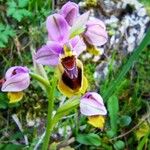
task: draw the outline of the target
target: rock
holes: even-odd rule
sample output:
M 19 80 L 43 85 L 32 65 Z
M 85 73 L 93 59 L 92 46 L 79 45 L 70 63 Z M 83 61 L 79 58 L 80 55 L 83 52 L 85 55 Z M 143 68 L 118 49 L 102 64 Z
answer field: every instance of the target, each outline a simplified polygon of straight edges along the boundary
M 137 14 L 139 15 L 137 16 L 144 17 L 146 15 L 146 11 L 144 7 L 143 7 L 139 9 Z

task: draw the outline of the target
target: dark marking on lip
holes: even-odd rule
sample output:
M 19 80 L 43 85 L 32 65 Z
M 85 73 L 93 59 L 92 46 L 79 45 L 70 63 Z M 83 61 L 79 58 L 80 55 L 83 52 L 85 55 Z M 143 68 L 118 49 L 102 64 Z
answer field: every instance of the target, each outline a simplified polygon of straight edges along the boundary
M 62 58 L 61 62 L 64 68 L 67 68 L 65 69 L 69 70 L 73 69 L 76 64 L 76 60 L 75 56 L 67 56 L 69 57 Z
M 82 77 L 82 72 L 81 68 L 78 68 L 77 66 L 78 73 L 77 78 L 75 78 L 71 79 L 65 71 L 62 76 L 62 80 L 64 83 L 66 85 L 73 90 L 77 90 L 81 87 Z

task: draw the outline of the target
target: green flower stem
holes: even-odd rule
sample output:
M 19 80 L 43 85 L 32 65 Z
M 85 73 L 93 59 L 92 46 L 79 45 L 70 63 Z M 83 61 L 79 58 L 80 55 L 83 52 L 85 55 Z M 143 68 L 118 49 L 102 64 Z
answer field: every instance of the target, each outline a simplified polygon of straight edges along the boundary
M 50 137 L 52 130 L 52 118 L 53 120 L 52 115 L 54 105 L 54 101 L 55 91 L 57 80 L 57 78 L 54 74 L 54 78 L 53 78 L 51 87 L 47 89 L 48 103 L 48 109 L 47 122 L 46 133 L 44 139 L 43 145 L 42 146 L 42 150 L 48 150 L 48 146 L 50 141 Z
M 40 82 L 45 88 L 47 93 L 48 101 L 48 113 L 47 118 L 46 133 L 44 139 L 43 145 L 42 146 L 42 150 L 48 150 L 48 146 L 50 141 L 50 137 L 52 130 L 52 115 L 54 104 L 54 102 L 55 90 L 58 77 L 57 76 L 57 69 L 55 73 L 54 71 L 54 74 L 51 85 L 50 82 L 48 80 L 37 74 L 30 72 L 30 76 L 34 79 Z
M 30 76 L 34 79 L 38 81 L 43 85 L 44 85 L 44 86 L 46 89 L 50 87 L 50 84 L 48 80 L 39 75 L 35 73 L 30 72 Z

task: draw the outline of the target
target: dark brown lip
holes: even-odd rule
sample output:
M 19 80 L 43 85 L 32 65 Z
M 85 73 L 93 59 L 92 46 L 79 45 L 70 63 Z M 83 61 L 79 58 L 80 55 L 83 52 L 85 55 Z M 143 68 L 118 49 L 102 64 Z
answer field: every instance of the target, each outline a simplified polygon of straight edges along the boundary
M 76 60 L 75 56 L 67 56 L 69 57 L 62 58 L 61 61 L 62 64 L 65 69 L 69 70 L 73 69 L 76 65 Z
M 70 78 L 66 72 L 64 72 L 62 76 L 62 80 L 64 83 L 66 85 L 73 90 L 77 90 L 81 87 L 82 77 L 82 72 L 81 68 L 77 67 L 78 73 L 77 77 L 72 79 Z

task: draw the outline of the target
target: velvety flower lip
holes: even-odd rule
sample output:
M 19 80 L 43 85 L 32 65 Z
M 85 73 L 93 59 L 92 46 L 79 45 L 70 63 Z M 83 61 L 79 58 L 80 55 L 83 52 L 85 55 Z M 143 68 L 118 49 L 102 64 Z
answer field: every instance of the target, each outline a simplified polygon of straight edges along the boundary
M 102 97 L 97 93 L 95 92 L 88 92 L 81 98 L 80 105 L 80 110 L 83 115 L 87 116 L 102 115 L 106 115 L 107 113 L 107 111 L 104 105 Z
M 2 86 L 1 90 L 4 92 L 19 92 L 26 89 L 26 87 L 27 89 L 30 83 L 29 71 L 27 67 L 18 66 L 14 66 L 14 67 L 9 68 L 6 73 L 5 77 L 5 81 Z
M 69 3 L 68 1 L 65 5 L 64 4 L 60 10 L 60 14 L 63 15 L 69 25 L 72 26 L 75 20 L 79 14 L 79 8 L 77 4 L 69 1 Z
M 46 27 L 48 32 L 48 37 L 50 41 L 54 41 L 59 42 L 64 44 L 69 38 L 69 26 L 67 22 L 63 16 L 59 14 L 52 14 L 54 15 L 49 15 L 51 16 L 47 17 L 46 23 Z
M 88 86 L 88 82 L 85 76 L 84 77 L 83 69 L 83 65 L 81 61 L 77 59 L 76 61 L 77 73 L 78 73 L 77 76 L 73 76 L 73 79 L 69 78 L 71 77 L 67 75 L 66 71 L 61 63 L 60 62 L 58 66 L 59 68 L 60 74 L 60 78 L 58 84 L 58 88 L 60 92 L 64 95 L 68 97 L 73 97 L 71 96 L 82 94 L 80 93 L 84 94 L 86 91 Z M 75 70 L 72 70 L 76 72 L 76 68 Z M 75 74 L 74 72 L 71 73 Z

